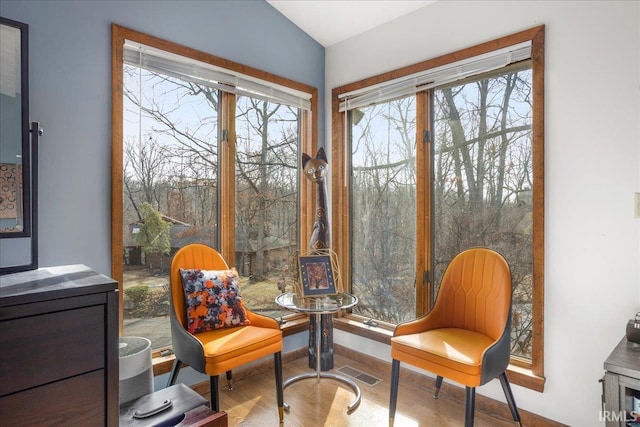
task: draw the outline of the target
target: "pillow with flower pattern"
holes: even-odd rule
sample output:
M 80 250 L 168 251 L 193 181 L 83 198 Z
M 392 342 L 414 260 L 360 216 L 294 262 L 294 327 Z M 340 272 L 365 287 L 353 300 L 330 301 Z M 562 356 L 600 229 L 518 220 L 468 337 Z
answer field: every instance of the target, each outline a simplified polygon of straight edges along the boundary
M 190 333 L 198 333 L 221 328 L 238 326 L 250 324 L 240 295 L 238 274 L 235 268 L 227 270 L 180 269 L 185 296 L 187 309 L 188 329 Z

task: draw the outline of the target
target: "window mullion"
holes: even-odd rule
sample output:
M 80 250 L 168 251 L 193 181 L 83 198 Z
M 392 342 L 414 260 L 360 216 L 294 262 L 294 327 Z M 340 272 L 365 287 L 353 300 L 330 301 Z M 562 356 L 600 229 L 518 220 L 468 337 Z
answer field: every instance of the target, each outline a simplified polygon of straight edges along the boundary
M 219 158 L 219 186 L 218 190 L 219 196 L 219 247 L 221 253 L 229 265 L 235 265 L 235 171 L 236 137 L 235 118 L 236 94 L 220 91 L 221 99 L 219 117 L 219 123 L 220 129 L 218 154 Z
M 425 137 L 427 132 L 431 129 L 430 111 L 431 91 L 416 93 L 416 167 L 417 171 L 416 204 L 416 254 L 416 318 L 429 311 L 432 299 L 431 294 L 432 290 L 430 278 L 433 274 L 427 274 L 431 271 L 432 243 L 431 199 L 432 176 L 431 169 L 431 153 L 432 141 L 427 141 Z
M 317 151 L 317 143 L 313 137 L 314 133 L 311 118 L 311 112 L 306 110 L 300 110 L 300 123 L 298 149 L 298 159 L 299 217 L 298 229 L 299 241 L 299 249 L 304 251 L 308 244 L 311 234 L 315 217 L 313 207 L 314 201 L 312 189 L 313 184 L 309 180 L 302 177 L 301 158 L 303 152 L 313 156 Z
M 351 262 L 350 247 L 350 180 L 347 171 L 347 156 L 350 151 L 350 147 L 347 141 L 347 130 L 348 112 L 337 113 L 338 93 L 334 90 L 332 97 L 334 116 L 332 122 L 332 149 L 330 169 L 332 198 L 331 205 L 331 223 L 332 247 L 340 261 L 340 271 L 346 291 L 351 292 L 351 283 L 350 266 Z

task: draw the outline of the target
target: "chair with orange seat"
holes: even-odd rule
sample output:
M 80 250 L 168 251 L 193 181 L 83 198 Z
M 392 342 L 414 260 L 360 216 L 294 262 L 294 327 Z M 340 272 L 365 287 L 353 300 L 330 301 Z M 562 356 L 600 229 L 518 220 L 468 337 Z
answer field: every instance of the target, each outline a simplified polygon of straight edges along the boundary
M 220 411 L 220 400 L 218 391 L 219 375 L 226 372 L 231 390 L 231 370 L 266 356 L 274 355 L 276 388 L 280 422 L 283 422 L 284 412 L 281 350 L 283 346 L 282 333 L 276 320 L 253 312 L 246 308 L 235 295 L 237 283 L 228 283 L 224 280 L 237 281 L 237 273 L 229 268 L 226 262 L 216 250 L 203 244 L 190 244 L 177 251 L 172 261 L 170 274 L 171 296 L 170 318 L 173 350 L 176 358 L 169 376 L 168 386 L 174 384 L 182 364 L 190 365 L 195 370 L 210 376 L 211 396 L 211 408 L 216 411 Z M 217 279 L 208 279 L 204 287 L 198 290 L 189 289 L 185 294 L 185 285 L 194 286 L 187 279 L 202 278 L 202 272 L 215 277 L 222 277 L 223 282 L 220 288 L 224 288 L 225 294 L 207 294 L 208 290 Z M 196 300 L 205 301 L 209 304 L 223 300 L 226 311 L 215 311 L 216 315 L 206 318 L 205 307 L 189 308 L 189 304 Z M 229 321 L 229 317 L 236 317 L 242 320 L 236 325 Z M 232 310 L 228 306 L 233 305 Z
M 510 269 L 505 259 L 495 251 L 485 248 L 473 248 L 462 252 L 453 259 L 445 271 L 433 310 L 420 318 L 398 325 L 391 340 L 392 370 L 389 415 L 389 424 L 393 425 L 395 415 L 399 381 L 400 361 L 436 374 L 436 388 L 434 399 L 438 394 L 444 377 L 465 386 L 465 427 L 474 426 L 475 387 L 482 385 L 497 377 L 499 378 L 514 420 L 520 425 L 520 418 L 506 374 L 510 356 L 511 314 L 512 286 Z

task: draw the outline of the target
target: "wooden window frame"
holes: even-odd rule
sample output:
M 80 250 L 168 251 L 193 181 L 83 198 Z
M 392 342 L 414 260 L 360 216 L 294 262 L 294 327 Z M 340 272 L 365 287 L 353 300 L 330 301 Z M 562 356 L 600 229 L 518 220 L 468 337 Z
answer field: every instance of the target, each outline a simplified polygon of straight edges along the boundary
M 335 88 L 332 91 L 331 103 L 332 111 L 331 121 L 332 125 L 332 232 L 335 237 L 333 248 L 340 259 L 345 260 L 341 263 L 342 277 L 351 278 L 349 257 L 350 251 L 350 210 L 349 177 L 347 173 L 347 143 L 348 131 L 347 126 L 348 112 L 339 112 L 339 95 L 394 79 L 462 60 L 527 41 L 532 41 L 531 52 L 533 91 L 532 133 L 533 143 L 533 181 L 532 185 L 533 239 L 533 258 L 532 357 L 530 361 L 512 356 L 508 374 L 512 382 L 540 392 L 544 390 L 544 170 L 544 41 L 545 27 L 542 25 L 461 50 Z M 360 316 L 350 315 L 342 322 L 337 322 L 337 327 L 388 344 L 393 325 L 381 325 L 377 329 L 364 325 Z M 417 206 L 417 231 L 430 233 L 431 222 L 430 213 L 430 190 L 418 191 Z M 425 313 L 433 299 L 422 277 L 416 277 L 416 308 L 418 313 Z M 418 99 L 416 115 L 418 122 L 416 126 L 417 137 L 427 130 L 429 119 L 428 103 Z M 423 267 L 431 264 L 431 249 L 429 241 L 416 248 L 417 271 L 427 271 Z M 417 165 L 420 173 L 430 173 L 428 162 Z M 417 150 L 430 150 L 429 144 L 417 144 Z M 418 158 L 428 159 L 431 153 L 424 151 Z M 417 93 L 418 98 L 428 96 L 427 92 Z
M 119 299 L 119 336 L 123 334 L 124 305 L 122 252 L 123 248 L 123 238 L 122 234 L 123 220 L 123 83 L 124 41 L 128 40 L 173 53 L 240 73 L 282 86 L 311 94 L 311 110 L 301 110 L 299 152 L 315 153 L 318 145 L 317 102 L 318 97 L 317 88 L 255 68 L 241 64 L 169 41 L 120 26 L 113 23 L 111 27 L 112 69 L 112 153 L 111 202 L 111 277 L 118 281 Z M 227 131 L 226 141 L 220 141 L 219 162 L 221 171 L 220 176 L 220 200 L 235 200 L 235 143 L 236 139 L 235 124 L 235 107 L 236 95 L 223 91 L 220 115 L 223 130 Z M 229 265 L 235 265 L 235 203 L 219 203 L 220 228 L 219 233 L 219 250 Z M 307 180 L 300 180 L 299 195 L 299 244 L 309 240 L 313 222 L 313 193 L 312 183 Z M 153 352 L 153 356 L 160 358 L 160 354 L 164 348 Z M 290 322 L 293 326 L 300 322 Z

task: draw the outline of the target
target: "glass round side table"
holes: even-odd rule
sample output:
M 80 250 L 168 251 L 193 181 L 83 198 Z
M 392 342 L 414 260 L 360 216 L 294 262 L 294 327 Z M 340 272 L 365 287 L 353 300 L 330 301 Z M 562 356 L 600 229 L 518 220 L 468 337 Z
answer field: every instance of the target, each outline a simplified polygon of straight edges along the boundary
M 294 312 L 310 314 L 332 314 L 344 309 L 350 308 L 354 306 L 358 303 L 357 297 L 348 293 L 342 293 L 324 296 L 301 297 L 292 292 L 288 292 L 277 296 L 275 300 L 276 304 L 283 308 Z M 336 380 L 344 383 L 350 386 L 354 391 L 356 396 L 352 402 L 347 408 L 348 412 L 352 411 L 360 404 L 361 398 L 361 392 L 359 386 L 351 379 L 338 374 L 327 372 L 322 372 L 320 366 L 320 353 L 321 333 L 320 316 L 315 316 L 316 350 L 316 371 L 295 376 L 286 380 L 283 385 L 284 388 L 293 383 L 305 379 L 316 378 L 318 383 L 322 377 Z M 285 410 L 290 410 L 289 405 L 284 403 Z

